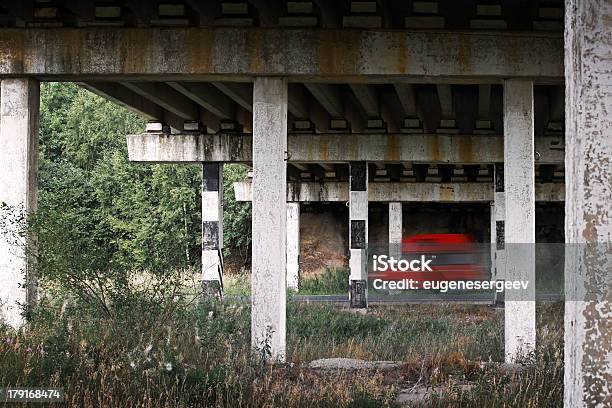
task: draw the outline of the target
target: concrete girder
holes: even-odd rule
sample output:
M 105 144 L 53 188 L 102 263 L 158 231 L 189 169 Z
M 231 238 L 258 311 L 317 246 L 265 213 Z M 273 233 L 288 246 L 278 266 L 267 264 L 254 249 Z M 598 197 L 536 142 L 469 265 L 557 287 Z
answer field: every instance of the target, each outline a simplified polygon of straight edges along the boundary
M 288 161 L 297 163 L 302 162 L 308 163 L 329 162 L 333 163 L 354 161 L 385 162 L 446 163 L 461 164 L 481 164 L 503 162 L 503 137 L 498 135 L 461 135 L 423 134 L 415 135 L 393 134 L 332 134 L 288 134 Z M 171 135 L 151 133 L 136 135 L 127 135 L 127 141 L 130 160 L 137 162 L 164 162 L 169 163 L 188 162 L 195 163 L 207 161 L 240 162 L 247 163 L 252 161 L 252 136 L 247 134 L 175 134 Z M 546 136 L 535 139 L 535 148 L 539 156 L 537 164 L 559 164 L 564 162 L 564 153 L 561 138 L 554 136 Z
M 258 12 L 259 22 L 261 27 L 273 27 L 278 25 L 278 21 L 286 6 L 283 1 L 279 0 L 249 0 L 250 3 L 254 5 Z
M 478 84 L 478 119 L 489 119 L 490 115 L 491 88 L 491 84 Z
M 360 105 L 365 112 L 368 118 L 376 118 L 380 117 L 380 108 L 378 98 L 375 87 L 373 85 L 357 84 L 351 84 L 350 87 L 352 91 L 357 99 Z
M 460 183 L 400 182 L 369 182 L 368 198 L 369 202 L 494 202 L 494 186 L 490 183 L 474 183 L 464 182 Z M 349 186 L 347 182 L 328 182 L 289 182 L 287 186 L 287 202 L 345 202 L 349 200 Z M 565 191 L 563 183 L 546 183 L 544 184 L 536 184 L 536 202 L 563 202 Z M 252 185 L 250 181 L 234 182 L 236 201 L 251 201 L 252 191 Z
M 305 86 L 314 97 L 326 110 L 333 118 L 340 118 L 344 117 L 344 105 L 341 91 L 337 85 L 309 83 L 304 83 Z
M 411 117 L 417 117 L 417 110 L 416 99 L 413 85 L 409 84 L 394 84 L 395 90 L 400 100 L 403 109 L 406 116 Z
M 160 106 L 166 110 L 171 112 L 185 120 L 196 121 L 199 119 L 199 110 L 197 104 L 192 101 L 165 84 L 161 83 L 146 83 L 120 82 L 123 86 Z
M 450 119 L 454 117 L 453 95 L 452 90 L 452 86 L 449 84 L 439 84 L 436 86 L 443 120 L 444 119 Z
M 232 99 L 239 105 L 248 111 L 252 113 L 253 97 L 253 92 L 250 85 L 246 83 L 232 83 L 216 82 L 212 82 L 212 85 L 218 88 L 219 90 Z
M 295 83 L 293 84 L 289 84 L 288 89 L 288 106 L 289 112 L 299 119 L 309 119 L 309 111 L 307 97 L 306 93 L 303 88 L 300 84 Z
M 146 98 L 124 87 L 117 83 L 97 82 L 89 82 L 87 83 L 79 83 L 79 85 L 93 93 L 126 108 L 135 113 L 144 116 L 147 120 L 163 122 L 176 129 L 183 129 L 183 119 L 177 115 L 165 109 Z
M 173 82 L 168 82 L 167 85 L 215 115 L 222 119 L 234 120 L 236 117 L 236 110 L 234 102 L 217 88 L 210 84 L 206 83 L 182 82 L 183 83 Z
M 182 79 L 223 81 L 227 78 L 249 80 L 258 75 L 285 75 L 291 80 L 304 79 L 315 82 L 343 79 L 344 83 L 357 82 L 384 83 L 401 76 L 401 81 L 415 81 L 465 83 L 499 82 L 505 78 L 537 78 L 542 83 L 560 83 L 563 78 L 563 39 L 560 35 L 540 33 L 497 33 L 436 31 L 301 29 L 241 27 L 182 27 L 118 28 L 111 30 L 97 27 L 74 29 L 68 28 L 46 29 L 0 29 L 0 76 L 36 76 L 41 79 L 90 80 L 125 76 L 132 80 L 153 80 L 178 81 Z
M 336 28 L 341 26 L 341 13 L 338 7 L 337 3 L 326 0 L 314 0 L 314 2 L 320 11 L 321 24 L 323 28 Z

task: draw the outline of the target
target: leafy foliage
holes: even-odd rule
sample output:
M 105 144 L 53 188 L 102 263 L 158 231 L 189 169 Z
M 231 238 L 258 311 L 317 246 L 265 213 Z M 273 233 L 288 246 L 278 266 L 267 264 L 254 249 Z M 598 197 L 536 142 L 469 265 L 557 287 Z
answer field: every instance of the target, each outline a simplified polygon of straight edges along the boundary
M 115 104 L 96 96 L 74 84 L 46 83 L 41 88 L 39 207 L 31 225 L 38 237 L 37 262 L 43 279 L 84 299 L 105 307 L 126 301 L 125 296 L 133 289 L 130 285 L 142 273 L 152 274 L 159 279 L 171 279 L 174 271 L 190 270 L 197 272 L 200 260 L 201 222 L 201 167 L 194 165 L 146 165 L 129 163 L 124 135 L 144 132 L 144 120 Z M 232 182 L 245 178 L 246 170 L 238 165 L 226 166 L 224 185 L 225 194 L 226 254 L 243 258 L 240 262 L 246 265 L 250 244 L 250 205 L 234 201 Z

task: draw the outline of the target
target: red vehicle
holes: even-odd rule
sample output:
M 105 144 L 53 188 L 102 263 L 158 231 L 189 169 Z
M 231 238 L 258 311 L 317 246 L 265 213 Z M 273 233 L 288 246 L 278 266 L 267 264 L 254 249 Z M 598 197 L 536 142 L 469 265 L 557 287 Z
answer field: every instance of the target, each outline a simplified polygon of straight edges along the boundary
M 489 267 L 483 246 L 476 243 L 472 236 L 468 234 L 422 234 L 403 238 L 401 259 L 404 261 L 401 269 L 397 262 L 394 269 L 388 259 L 377 264 L 374 260 L 370 265 L 369 278 L 374 279 L 381 279 L 389 281 L 398 281 L 404 279 L 411 279 L 415 281 L 464 280 L 485 280 L 489 278 Z M 405 270 L 407 265 L 416 267 Z M 374 270 L 375 265 L 379 268 Z

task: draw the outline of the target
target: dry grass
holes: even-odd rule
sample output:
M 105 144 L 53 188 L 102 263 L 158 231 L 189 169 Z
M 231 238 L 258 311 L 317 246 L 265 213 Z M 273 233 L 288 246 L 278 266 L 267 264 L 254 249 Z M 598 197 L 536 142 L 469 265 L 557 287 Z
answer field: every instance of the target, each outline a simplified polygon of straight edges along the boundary
M 168 311 L 143 304 L 109 318 L 76 307 L 62 312 L 45 309 L 35 317 L 29 330 L 16 333 L 5 327 L 0 333 L 0 383 L 4 386 L 59 386 L 66 390 L 67 406 L 170 407 L 214 406 L 219 407 L 358 407 L 393 406 L 394 395 L 401 389 L 418 383 L 433 385 L 472 382 L 476 386 L 468 393 L 449 389 L 448 393 L 428 401 L 425 406 L 550 406 L 559 400 L 562 377 L 559 329 L 559 309 L 548 307 L 542 309 L 538 356 L 528 370 L 513 377 L 490 369 L 482 370 L 476 362 L 502 359 L 502 313 L 485 307 L 458 307 L 439 305 L 376 307 L 363 316 L 329 306 L 301 305 L 290 302 L 288 306 L 289 364 L 272 366 L 262 364 L 249 347 L 250 312 L 247 305 L 202 303 L 187 308 L 175 307 Z M 382 360 L 399 360 L 407 363 L 400 369 L 387 372 L 314 372 L 302 364 L 317 358 L 338 356 Z

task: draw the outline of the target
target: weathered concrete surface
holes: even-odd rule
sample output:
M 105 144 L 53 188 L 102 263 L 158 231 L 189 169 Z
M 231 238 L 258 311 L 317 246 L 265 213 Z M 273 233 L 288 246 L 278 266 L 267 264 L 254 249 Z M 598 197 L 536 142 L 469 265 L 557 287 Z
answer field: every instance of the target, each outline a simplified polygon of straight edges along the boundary
M 221 261 L 219 253 L 223 246 L 223 165 L 218 163 L 203 163 L 202 184 L 202 275 L 202 279 L 206 284 L 213 282 L 221 284 L 222 276 L 220 276 Z
M 299 289 L 299 265 L 300 243 L 300 202 L 293 202 L 291 203 L 287 203 L 287 287 L 296 291 Z
M 504 208 L 501 200 L 490 183 L 474 183 L 464 182 L 460 183 L 370 182 L 368 190 L 368 202 L 491 202 L 495 199 L 498 203 L 497 208 L 498 220 L 503 220 Z M 347 182 L 287 182 L 287 202 L 345 202 L 349 200 L 349 186 Z M 564 185 L 560 183 L 548 183 L 544 184 L 536 184 L 536 201 L 545 202 L 562 202 L 565 197 Z M 252 201 L 252 184 L 248 181 L 234 182 L 234 190 L 237 201 Z
M 398 134 L 290 134 L 287 141 L 288 145 L 289 162 L 337 162 L 360 161 L 389 162 L 416 162 L 470 164 L 504 162 L 503 137 L 498 135 L 451 135 L 429 134 L 412 135 Z M 202 134 L 168 134 L 147 133 L 126 136 L 130 161 L 175 163 L 184 162 L 198 163 L 203 161 L 252 162 L 252 136 L 247 134 L 220 134 L 216 135 Z M 535 148 L 539 154 L 538 164 L 561 164 L 564 160 L 564 152 L 559 137 L 538 137 L 535 142 Z
M 535 305 L 535 235 L 535 196 L 533 83 L 529 81 L 509 80 L 504 82 L 504 128 L 505 136 L 504 151 L 505 155 L 504 166 L 505 218 L 505 280 L 521 280 L 529 282 L 529 289 L 518 293 L 507 291 L 505 298 L 505 362 L 513 362 L 534 350 L 536 338 Z
M 566 121 L 568 153 L 566 157 L 566 219 L 565 230 L 566 242 L 572 244 L 592 244 L 580 246 L 576 259 L 566 256 L 566 298 L 571 300 L 565 303 L 565 355 L 564 403 L 565 407 L 609 406 L 612 390 L 612 344 L 610 340 L 612 331 L 612 296 L 610 279 L 612 268 L 612 53 L 612 2 L 604 0 L 567 0 L 565 29 Z
M 359 359 L 347 358 L 326 358 L 311 361 L 308 366 L 309 368 L 317 370 L 387 370 L 402 367 L 406 363 L 398 361 L 368 361 Z
M 351 307 L 355 307 L 362 308 L 367 307 L 367 283 L 368 269 L 367 265 L 368 225 L 369 224 L 368 215 L 369 204 L 368 199 L 368 173 L 369 171 L 367 162 L 352 162 L 348 165 L 350 174 L 349 183 L 350 188 L 349 195 L 349 298 Z
M 33 80 L 21 79 L 6 79 L 1 81 L 0 110 L 0 161 L 2 168 L 0 175 L 0 204 L 6 203 L 18 214 L 28 213 L 36 210 L 37 198 L 39 95 L 39 83 Z M 23 323 L 19 305 L 28 303 L 33 304 L 36 300 L 36 283 L 34 265 L 26 259 L 26 248 L 19 244 L 15 245 L 11 234 L 0 234 L 0 318 L 16 328 Z M 11 231 L 16 231 L 17 227 L 11 226 Z M 32 240 L 27 240 L 26 245 L 32 244 Z
M 262 78 L 255 79 L 254 88 L 253 121 L 254 138 L 253 149 L 252 254 L 251 336 L 253 348 L 258 350 L 274 361 L 283 362 L 286 357 L 286 220 L 286 165 L 287 133 L 287 81 L 281 78 Z
M 198 75 L 214 75 L 248 79 L 260 75 L 281 75 L 291 77 L 305 77 L 309 80 L 330 80 L 340 75 L 347 82 L 384 81 L 383 76 L 403 76 L 407 81 L 416 78 L 440 81 L 445 78 L 454 83 L 483 80 L 498 81 L 503 78 L 526 77 L 559 82 L 563 79 L 563 39 L 557 34 L 513 33 L 446 32 L 315 29 L 241 28 L 115 28 L 91 28 L 74 29 L 0 29 L 0 75 L 31 75 L 67 79 L 79 78 L 100 79 L 122 75 L 151 78 L 162 74 L 167 81 Z
M 399 259 L 401 255 L 401 244 L 403 233 L 402 202 L 389 202 L 388 232 L 389 240 L 389 254 Z

